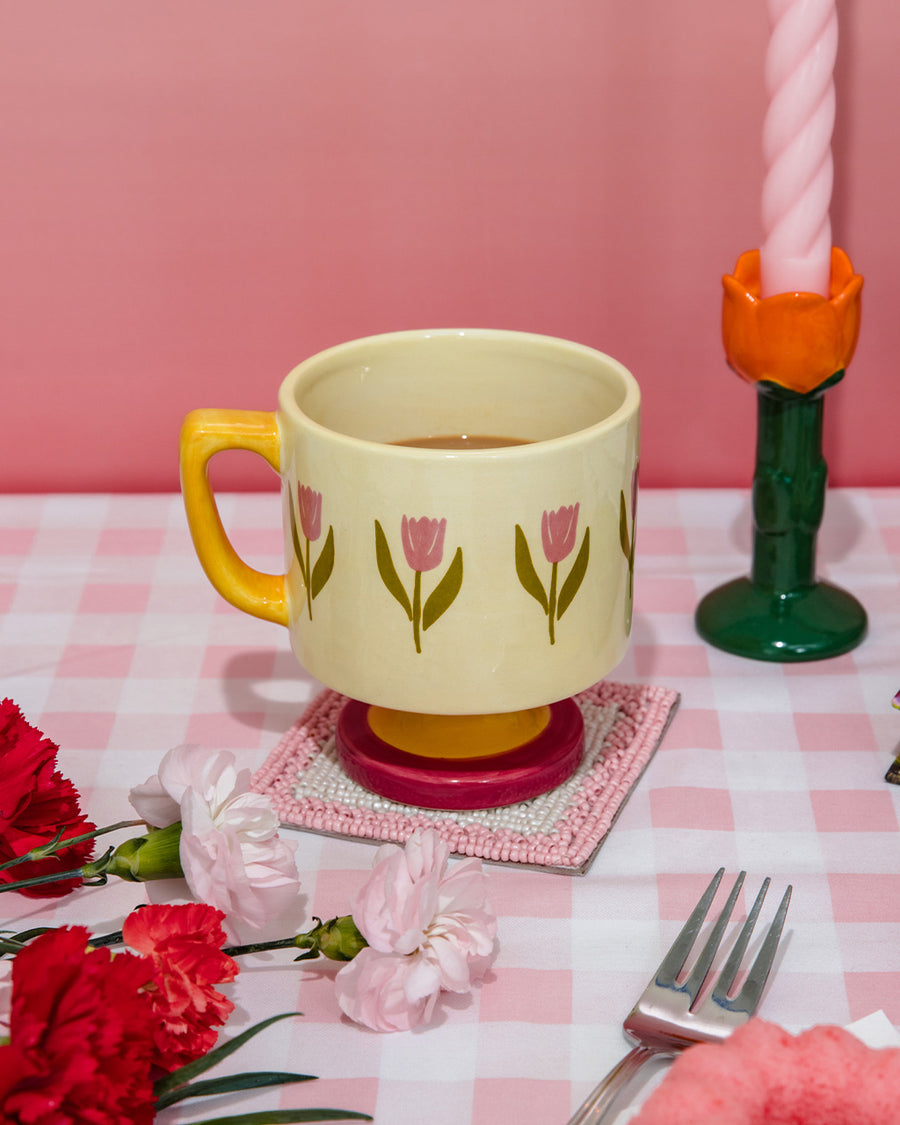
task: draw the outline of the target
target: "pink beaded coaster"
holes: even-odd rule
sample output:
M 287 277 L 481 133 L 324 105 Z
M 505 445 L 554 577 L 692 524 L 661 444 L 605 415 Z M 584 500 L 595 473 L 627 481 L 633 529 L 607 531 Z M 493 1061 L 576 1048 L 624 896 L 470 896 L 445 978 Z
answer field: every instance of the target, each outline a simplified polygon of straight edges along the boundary
M 434 827 L 455 853 L 569 875 L 586 872 L 631 792 L 660 743 L 679 703 L 678 692 L 650 685 L 628 685 L 603 681 L 574 697 L 583 712 L 585 727 L 585 752 L 580 766 L 566 782 L 545 794 L 522 803 L 475 811 L 423 809 L 385 799 L 363 788 L 347 776 L 338 763 L 334 741 L 335 724 L 347 698 L 331 690 L 322 691 L 282 739 L 253 778 L 253 789 L 269 795 L 284 826 L 335 836 L 403 843 L 417 827 Z

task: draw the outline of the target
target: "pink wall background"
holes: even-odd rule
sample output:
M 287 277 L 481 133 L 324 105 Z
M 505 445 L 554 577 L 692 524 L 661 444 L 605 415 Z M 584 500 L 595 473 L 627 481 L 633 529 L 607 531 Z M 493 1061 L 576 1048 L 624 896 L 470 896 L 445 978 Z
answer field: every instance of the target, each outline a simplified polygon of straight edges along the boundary
M 612 353 L 633 370 L 644 392 L 642 482 L 652 486 L 748 485 L 752 473 L 756 395 L 725 367 L 720 337 L 721 275 L 760 240 L 762 69 L 768 34 L 765 0 L 452 0 L 156 0 L 122 5 L 120 0 L 1 0 L 0 13 L 0 363 L 4 413 L 0 490 L 168 490 L 177 488 L 177 437 L 182 415 L 197 405 L 274 409 L 277 384 L 294 364 L 325 347 L 364 334 L 414 327 L 489 325 L 565 336 Z M 861 342 L 845 382 L 827 395 L 825 447 L 833 484 L 899 484 L 896 383 L 900 341 L 893 254 L 899 242 L 900 6 L 895 0 L 842 0 L 832 220 L 836 239 L 866 278 Z M 260 486 L 274 479 L 247 454 L 220 456 L 219 487 Z

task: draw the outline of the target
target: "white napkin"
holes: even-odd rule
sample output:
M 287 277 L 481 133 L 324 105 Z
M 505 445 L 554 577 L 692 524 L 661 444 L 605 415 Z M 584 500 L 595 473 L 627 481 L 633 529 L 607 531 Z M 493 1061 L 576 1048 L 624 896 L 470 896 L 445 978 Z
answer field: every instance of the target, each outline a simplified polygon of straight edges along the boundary
M 881 1009 L 844 1027 L 853 1034 L 866 1045 L 872 1048 L 900 1047 L 900 1034 Z M 631 1105 L 619 1113 L 612 1121 L 612 1125 L 625 1125 L 636 1116 L 642 1105 L 652 1091 L 663 1079 L 669 1067 L 658 1068 L 658 1073 L 641 1089 L 639 1098 Z
M 896 1047 L 900 1046 L 900 1032 L 895 1028 L 882 1010 L 879 1010 L 850 1024 L 846 1025 L 846 1029 L 871 1048 Z

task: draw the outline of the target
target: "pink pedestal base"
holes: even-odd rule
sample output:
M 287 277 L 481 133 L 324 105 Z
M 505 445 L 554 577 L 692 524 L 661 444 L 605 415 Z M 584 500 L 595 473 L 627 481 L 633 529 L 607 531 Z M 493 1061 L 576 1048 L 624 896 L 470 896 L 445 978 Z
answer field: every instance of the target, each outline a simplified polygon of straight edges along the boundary
M 342 710 L 335 729 L 335 743 L 339 762 L 347 775 L 364 788 L 394 801 L 429 809 L 471 810 L 493 808 L 529 800 L 566 782 L 578 768 L 584 748 L 584 723 L 581 710 L 572 698 L 551 705 L 549 722 L 543 731 L 527 743 L 506 752 L 485 757 L 458 759 L 421 757 L 389 745 L 372 731 L 367 721 L 368 705 L 351 699 Z

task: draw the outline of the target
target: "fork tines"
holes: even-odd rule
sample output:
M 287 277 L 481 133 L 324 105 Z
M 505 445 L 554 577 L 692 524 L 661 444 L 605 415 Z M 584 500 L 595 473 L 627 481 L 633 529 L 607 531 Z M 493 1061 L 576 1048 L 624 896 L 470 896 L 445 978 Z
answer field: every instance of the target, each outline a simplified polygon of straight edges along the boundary
M 661 987 L 683 992 L 693 1007 L 711 967 L 745 879 L 746 872 L 741 871 L 690 974 L 682 984 L 677 984 L 677 978 L 685 964 L 710 908 L 724 874 L 724 868 L 719 868 L 661 964 L 654 981 Z M 749 973 L 740 991 L 731 999 L 728 994 L 731 989 L 760 913 L 770 882 L 766 877 L 739 935 L 707 1001 L 733 1012 L 752 1014 L 755 1010 L 773 963 L 791 897 L 792 887 L 788 886 Z

